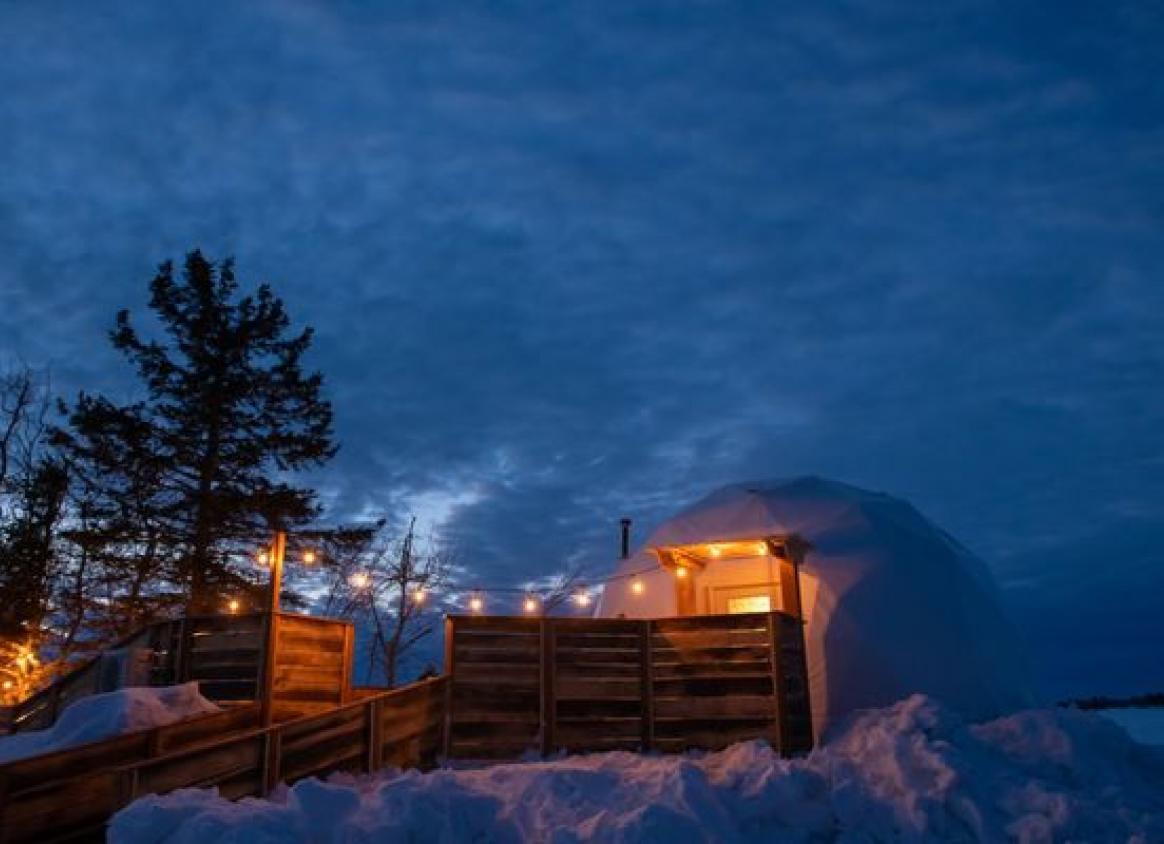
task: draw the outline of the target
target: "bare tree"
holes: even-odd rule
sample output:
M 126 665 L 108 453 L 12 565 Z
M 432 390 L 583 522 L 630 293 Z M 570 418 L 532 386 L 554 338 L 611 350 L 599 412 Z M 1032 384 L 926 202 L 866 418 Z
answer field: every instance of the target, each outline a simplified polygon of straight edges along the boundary
M 577 597 L 583 589 L 583 574 L 580 566 L 572 566 L 560 572 L 536 590 L 541 596 L 541 610 L 543 615 L 553 615 L 555 611 Z
M 62 466 L 41 450 L 49 404 L 48 375 L 21 364 L 0 375 L 0 702 L 8 703 L 24 697 L 42 682 L 48 668 L 41 662 L 41 648 L 45 639 L 44 623 L 51 606 L 52 584 L 58 565 L 57 531 L 63 517 L 68 476 Z
M 10 493 L 15 474 L 30 470 L 47 427 L 46 422 L 50 404 L 49 379 L 47 372 L 38 371 L 27 365 L 14 366 L 0 376 L 0 497 Z
M 370 674 L 381 673 L 390 687 L 398 682 L 405 661 L 418 644 L 433 634 L 440 619 L 439 608 L 433 608 L 435 593 L 447 583 L 452 563 L 451 551 L 431 538 L 418 542 L 414 517 L 403 537 L 397 540 L 376 539 L 366 554 L 355 560 L 345 573 L 344 588 L 338 588 L 333 606 L 342 606 L 346 601 L 351 615 L 361 617 L 370 629 L 372 640 L 369 656 Z

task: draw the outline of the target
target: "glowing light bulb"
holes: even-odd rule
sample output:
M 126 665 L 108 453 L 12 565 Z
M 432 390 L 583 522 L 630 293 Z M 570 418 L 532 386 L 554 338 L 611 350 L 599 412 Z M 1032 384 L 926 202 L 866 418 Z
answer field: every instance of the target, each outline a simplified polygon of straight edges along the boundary
M 473 596 L 469 602 L 469 607 L 472 612 L 477 613 L 481 612 L 483 608 L 483 600 L 478 596 Z
M 717 545 L 710 545 L 709 550 L 710 556 L 717 558 L 721 556 L 722 552 L 722 548 Z
M 13 687 L 13 682 L 10 680 L 5 680 L 3 683 L 3 689 L 8 690 Z
M 260 551 L 256 553 L 256 558 L 259 563 L 263 565 L 267 565 L 269 561 L 269 553 L 266 551 Z
M 586 590 L 579 590 L 574 597 L 575 603 L 580 607 L 585 607 L 590 605 L 591 601 L 591 596 Z
M 303 552 L 302 559 L 305 564 L 312 564 L 316 562 L 317 556 L 315 550 L 308 549 Z
M 427 597 L 426 591 L 422 588 L 418 588 L 413 592 L 412 597 L 415 604 L 423 604 Z
M 633 594 L 638 595 L 642 595 L 645 590 L 645 584 L 641 579 L 635 578 L 631 583 L 630 587 Z
M 762 556 L 766 556 L 768 553 L 768 547 L 766 542 L 761 542 L 756 544 L 756 554 Z
M 349 578 L 349 584 L 354 588 L 358 590 L 362 590 L 367 588 L 371 581 L 370 577 L 366 572 L 358 571 L 352 574 Z
M 687 577 L 687 569 L 683 566 L 679 566 L 675 572 L 676 577 L 682 579 Z
M 537 611 L 538 607 L 538 603 L 536 599 L 531 596 L 525 598 L 523 605 L 524 612 L 529 613 L 533 613 Z
M 228 606 L 230 613 L 237 613 L 240 607 L 240 603 L 238 599 L 230 599 Z

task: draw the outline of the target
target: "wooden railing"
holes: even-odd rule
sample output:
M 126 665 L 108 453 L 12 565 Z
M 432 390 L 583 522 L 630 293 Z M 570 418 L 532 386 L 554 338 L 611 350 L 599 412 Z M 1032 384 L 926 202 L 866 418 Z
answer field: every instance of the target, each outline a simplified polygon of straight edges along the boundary
M 339 770 L 367 772 L 389 765 L 402 768 L 433 766 L 442 743 L 445 677 L 438 677 L 386 692 L 371 694 L 344 706 L 266 727 L 253 727 L 259 716 L 255 707 L 245 707 L 103 742 L 0 766 L 0 844 L 56 841 L 99 834 L 108 818 L 137 797 L 184 787 L 216 787 L 227 798 L 266 795 L 276 784 Z
M 802 622 L 791 616 L 777 612 L 648 620 L 450 616 L 446 623 L 446 672 L 449 676 L 445 756 L 462 759 L 514 758 L 530 750 L 543 752 L 654 749 L 718 748 L 743 739 L 763 738 L 785 755 L 807 751 L 812 743 Z
M 348 701 L 354 635 L 351 622 L 278 612 L 273 627 L 275 649 L 267 649 L 272 627 L 268 613 L 251 614 L 194 616 L 154 623 L 115 644 L 105 652 L 123 649 L 131 654 L 145 655 L 149 664 L 137 666 L 128 685 L 163 686 L 198 680 L 202 695 L 216 702 L 268 701 L 272 721 L 325 710 Z M 17 732 L 50 727 L 66 706 L 81 697 L 118 688 L 117 678 L 102 676 L 109 664 L 98 656 L 12 709 L 11 728 Z M 265 670 L 269 654 L 272 659 L 270 672 Z

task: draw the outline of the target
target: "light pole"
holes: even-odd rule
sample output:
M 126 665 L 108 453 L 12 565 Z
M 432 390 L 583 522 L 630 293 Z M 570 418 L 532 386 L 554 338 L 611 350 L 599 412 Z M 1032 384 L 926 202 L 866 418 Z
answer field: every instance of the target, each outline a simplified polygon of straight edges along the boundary
M 279 530 L 275 532 L 269 555 L 270 571 L 270 577 L 268 603 L 268 611 L 272 616 L 279 611 L 280 595 L 286 546 L 286 531 Z

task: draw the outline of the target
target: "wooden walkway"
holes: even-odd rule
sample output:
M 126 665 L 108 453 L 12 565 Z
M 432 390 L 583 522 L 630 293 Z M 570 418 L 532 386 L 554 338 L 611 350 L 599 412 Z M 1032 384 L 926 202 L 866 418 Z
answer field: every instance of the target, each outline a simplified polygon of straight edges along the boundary
M 0 842 L 7 844 L 77 840 L 103 840 L 105 823 L 114 813 L 140 796 L 187 787 L 217 787 L 225 797 L 264 796 L 278 783 L 336 771 L 371 772 L 386 766 L 425 768 L 435 764 L 441 743 L 445 678 L 439 677 L 386 692 L 360 693 L 358 700 L 326 711 L 263 727 L 258 705 L 252 704 L 168 726 L 0 765 Z

